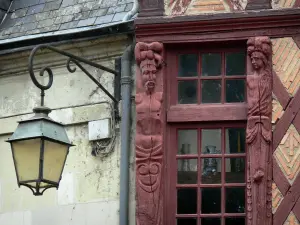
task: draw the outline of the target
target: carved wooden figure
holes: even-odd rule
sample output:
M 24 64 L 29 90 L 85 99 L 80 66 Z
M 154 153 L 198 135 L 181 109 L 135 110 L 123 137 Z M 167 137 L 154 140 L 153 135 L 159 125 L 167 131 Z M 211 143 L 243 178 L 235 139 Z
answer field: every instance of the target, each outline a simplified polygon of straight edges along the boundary
M 156 42 L 148 44 L 146 43 L 137 43 L 135 49 L 135 57 L 140 70 L 137 71 L 136 115 L 136 140 L 135 144 L 136 150 L 136 192 L 137 198 L 136 217 L 137 225 L 162 225 L 162 198 L 161 194 L 162 190 L 161 181 L 162 174 L 163 140 L 163 134 L 162 105 L 163 97 L 161 72 L 163 44 Z
M 249 73 L 247 77 L 247 93 L 248 107 L 246 140 L 248 147 L 248 162 L 247 197 L 247 209 L 248 225 L 266 225 L 271 224 L 272 208 L 272 164 L 272 152 L 271 148 L 272 138 L 272 128 L 271 124 L 272 108 L 272 45 L 270 39 L 267 37 L 253 37 L 248 40 L 247 45 L 248 46 L 247 50 L 249 58 L 250 58 Z

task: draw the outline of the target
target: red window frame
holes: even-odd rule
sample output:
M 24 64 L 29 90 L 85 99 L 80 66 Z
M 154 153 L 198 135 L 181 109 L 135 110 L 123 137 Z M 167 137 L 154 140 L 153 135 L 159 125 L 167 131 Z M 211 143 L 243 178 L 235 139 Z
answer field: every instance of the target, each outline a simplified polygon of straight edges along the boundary
M 246 219 L 246 201 L 247 161 L 247 149 L 245 143 L 245 153 L 230 154 L 226 154 L 225 135 L 225 130 L 228 128 L 246 128 L 246 121 L 242 122 L 236 122 L 201 123 L 195 124 L 186 123 L 176 124 L 170 124 L 167 131 L 168 137 L 168 150 L 166 153 L 166 171 L 168 179 L 167 180 L 167 186 L 165 206 L 167 209 L 166 213 L 167 219 L 167 225 L 176 224 L 176 218 L 197 218 L 197 225 L 201 225 L 200 218 L 221 218 L 221 225 L 225 225 L 225 217 L 242 217 Z M 201 188 L 211 188 L 216 187 L 221 188 L 221 213 L 207 214 L 200 214 L 201 204 Z M 221 164 L 222 168 L 221 173 L 221 183 L 215 184 L 201 184 L 201 158 L 221 158 Z M 177 214 L 177 188 L 197 188 L 197 214 Z M 244 213 L 225 213 L 225 187 L 245 187 L 245 209 Z M 205 154 L 201 153 L 201 129 L 222 129 L 221 137 L 222 141 L 221 154 Z M 177 159 L 197 159 L 197 184 L 177 184 Z M 178 148 L 178 130 L 190 130 L 188 129 L 198 130 L 198 137 L 197 142 L 198 150 L 198 154 L 180 155 L 177 154 Z M 245 176 L 244 183 L 225 183 L 225 158 L 244 158 L 245 162 L 245 169 L 244 167 Z M 176 141 L 173 140 L 175 136 Z
M 178 78 L 178 59 L 177 55 L 181 54 L 213 52 L 232 52 L 246 49 L 246 41 L 238 42 L 234 42 L 235 49 L 231 46 L 225 47 L 216 43 L 212 46 L 208 44 L 195 46 L 187 44 L 185 46 L 175 45 L 177 47 L 167 45 L 165 50 L 167 66 L 164 72 L 165 76 L 165 95 L 167 110 L 167 120 L 165 148 L 165 172 L 166 178 L 164 182 L 165 190 L 165 198 L 164 203 L 166 225 L 171 225 L 176 224 L 176 213 L 177 207 L 176 188 L 185 186 L 180 185 L 178 186 L 176 182 L 177 178 L 177 139 L 176 129 L 197 129 L 222 127 L 222 140 L 225 136 L 223 130 L 226 127 L 241 127 L 246 128 L 247 109 L 246 96 L 245 92 L 245 102 L 233 103 L 224 103 L 225 91 L 224 59 L 222 54 L 222 76 L 205 77 L 204 79 L 215 79 L 222 78 L 222 103 L 200 104 L 200 82 L 198 81 L 198 104 L 177 104 L 178 93 L 177 95 L 178 80 L 201 79 L 199 75 L 192 78 Z M 221 221 L 221 225 L 225 225 L 225 216 L 228 216 L 229 214 L 225 213 L 225 185 L 222 188 L 221 212 L 217 217 L 222 217 Z M 242 155 L 238 154 L 222 155 L 222 174 L 224 174 L 225 164 L 223 162 L 225 157 L 237 157 L 235 156 L 245 157 L 245 162 L 248 162 L 246 153 Z M 197 193 L 198 203 L 200 196 L 200 186 L 210 187 L 215 186 L 207 184 L 199 185 L 199 174 L 198 176 Z M 241 184 L 226 184 L 227 187 L 232 186 L 242 186 L 246 188 L 246 166 L 245 169 L 245 183 Z M 246 73 L 245 76 L 226 76 L 226 79 L 246 79 Z M 197 214 L 197 225 L 201 225 L 201 216 L 198 205 Z M 246 189 L 245 191 L 245 212 L 238 215 L 245 217 L 246 222 Z M 198 155 L 198 174 L 201 169 L 199 162 L 200 158 Z M 204 217 L 216 217 L 216 214 L 208 214 Z M 186 215 L 187 218 L 194 218 L 196 214 L 194 215 Z M 225 175 L 222 175 L 222 181 L 221 185 L 223 185 Z M 185 158 L 185 156 L 179 156 L 179 158 Z M 206 158 L 212 155 L 205 155 Z M 194 157 L 189 155 L 187 158 Z M 244 72 L 247 73 L 247 67 Z M 230 214 L 232 216 L 237 216 L 234 214 Z M 245 65 L 249 64 L 246 61 Z M 200 62 L 197 66 L 200 67 Z M 217 157 L 215 154 L 213 157 Z

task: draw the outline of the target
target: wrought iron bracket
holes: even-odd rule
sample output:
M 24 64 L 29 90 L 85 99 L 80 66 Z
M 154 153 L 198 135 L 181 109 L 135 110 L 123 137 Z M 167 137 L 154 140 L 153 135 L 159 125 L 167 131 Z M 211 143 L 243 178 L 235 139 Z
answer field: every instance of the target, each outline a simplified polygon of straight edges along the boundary
M 119 115 L 118 104 L 119 100 L 111 94 L 103 86 L 103 85 L 80 64 L 83 63 L 105 71 L 112 74 L 116 77 L 120 78 L 120 72 L 101 65 L 83 58 L 58 49 L 49 45 L 43 44 L 35 47 L 31 52 L 29 58 L 29 62 L 28 67 L 30 76 L 32 80 L 36 87 L 38 87 L 41 91 L 41 106 L 44 106 L 44 102 L 45 90 L 50 89 L 53 83 L 53 74 L 52 69 L 48 66 L 42 68 L 39 73 L 40 76 L 44 76 L 45 72 L 48 74 L 49 78 L 48 83 L 45 85 L 39 83 L 34 72 L 33 63 L 35 55 L 37 51 L 43 49 L 47 49 L 67 57 L 67 61 L 66 66 L 67 70 L 71 73 L 73 73 L 76 71 L 76 67 L 71 68 L 71 63 L 73 63 L 99 87 L 114 103 L 115 118 L 119 120 Z

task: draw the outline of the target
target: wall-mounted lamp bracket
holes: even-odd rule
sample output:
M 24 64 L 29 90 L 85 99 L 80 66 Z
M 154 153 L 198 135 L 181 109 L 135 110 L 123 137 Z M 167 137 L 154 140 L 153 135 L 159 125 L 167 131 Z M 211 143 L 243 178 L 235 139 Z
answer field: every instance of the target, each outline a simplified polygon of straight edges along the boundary
M 77 69 L 75 67 L 71 68 L 71 63 L 73 63 L 80 68 L 82 72 L 90 78 L 114 103 L 115 118 L 119 119 L 119 115 L 118 104 L 119 100 L 108 92 L 99 81 L 90 74 L 81 64 L 82 63 L 86 64 L 105 71 L 112 74 L 116 77 L 120 78 L 120 72 L 101 65 L 86 59 L 69 53 L 58 49 L 49 45 L 43 44 L 35 47 L 30 54 L 28 67 L 31 78 L 33 82 L 41 91 L 41 106 L 44 106 L 44 101 L 45 91 L 51 87 L 53 83 L 53 74 L 52 70 L 48 65 L 40 70 L 39 75 L 42 76 L 44 75 L 45 71 L 48 73 L 49 79 L 48 83 L 45 85 L 39 83 L 34 73 L 33 65 L 34 57 L 37 51 L 41 49 L 47 49 L 57 53 L 64 56 L 68 57 L 66 65 L 67 68 L 70 73 L 74 73 Z

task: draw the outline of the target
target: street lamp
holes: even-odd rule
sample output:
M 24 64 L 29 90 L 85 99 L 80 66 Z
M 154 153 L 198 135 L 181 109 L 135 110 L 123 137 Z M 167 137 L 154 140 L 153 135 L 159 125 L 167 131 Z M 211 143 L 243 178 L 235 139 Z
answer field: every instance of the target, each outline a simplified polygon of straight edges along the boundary
M 70 147 L 73 146 L 69 140 L 63 125 L 51 119 L 48 115 L 52 110 L 44 106 L 44 102 L 45 90 L 49 89 L 53 83 L 53 73 L 49 66 L 44 68 L 40 71 L 40 76 L 44 76 L 45 71 L 49 76 L 48 84 L 44 85 L 39 83 L 35 76 L 33 66 L 33 59 L 36 53 L 40 49 L 47 49 L 68 57 L 66 66 L 69 72 L 74 73 L 77 68 L 71 68 L 70 63 L 73 63 L 77 66 L 115 103 L 115 113 L 118 119 L 118 99 L 111 95 L 80 63 L 81 62 L 105 71 L 115 75 L 120 75 L 120 72 L 111 69 L 82 58 L 60 50 L 48 45 L 39 45 L 33 49 L 29 58 L 29 65 L 28 65 L 30 76 L 33 82 L 41 91 L 41 106 L 33 109 L 35 115 L 31 118 L 20 122 L 16 130 L 8 140 L 11 145 L 13 158 L 18 184 L 20 186 L 25 186 L 31 189 L 34 195 L 42 195 L 44 191 L 50 188 L 58 188 L 65 163 Z
M 34 195 L 42 195 L 44 191 L 50 188 L 58 188 L 64 166 L 69 149 L 72 145 L 69 140 L 63 125 L 52 120 L 48 115 L 52 111 L 46 107 L 38 107 L 34 109 L 35 115 L 31 118 L 20 122 L 16 130 L 8 141 L 11 145 L 14 163 L 18 184 L 20 186 L 25 186 L 31 189 Z

